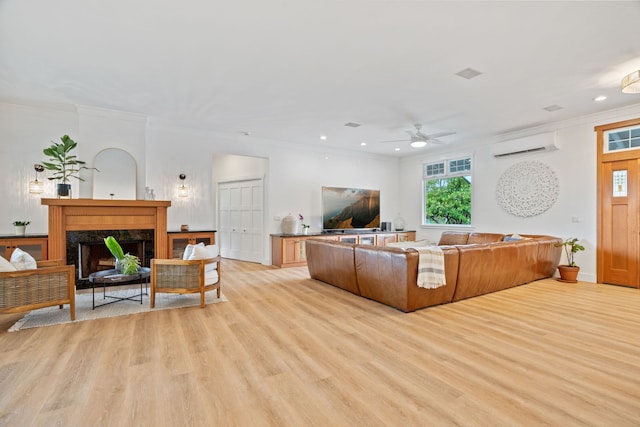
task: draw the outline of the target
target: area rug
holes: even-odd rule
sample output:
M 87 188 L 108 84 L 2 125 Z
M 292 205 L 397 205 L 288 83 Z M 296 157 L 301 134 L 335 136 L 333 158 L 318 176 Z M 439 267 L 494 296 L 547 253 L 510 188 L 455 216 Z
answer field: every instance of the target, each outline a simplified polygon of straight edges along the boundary
M 92 294 L 88 293 L 76 294 L 76 318 L 75 322 L 140 313 L 144 312 L 194 306 L 198 306 L 200 302 L 200 294 L 156 294 L 156 302 L 154 310 L 150 308 L 149 296 L 144 295 L 142 304 L 138 301 L 127 300 L 119 301 L 92 309 Z M 70 319 L 69 306 L 65 305 L 61 311 L 58 306 L 45 308 L 31 311 L 13 325 L 8 331 L 13 332 L 25 329 L 73 322 Z M 206 305 L 229 301 L 222 293 L 219 299 L 215 290 L 205 293 Z M 132 288 L 114 291 L 107 291 L 107 295 L 113 295 L 119 297 L 129 297 L 140 293 L 139 289 Z M 109 300 L 103 300 L 102 292 L 96 292 L 95 299 L 96 306 Z

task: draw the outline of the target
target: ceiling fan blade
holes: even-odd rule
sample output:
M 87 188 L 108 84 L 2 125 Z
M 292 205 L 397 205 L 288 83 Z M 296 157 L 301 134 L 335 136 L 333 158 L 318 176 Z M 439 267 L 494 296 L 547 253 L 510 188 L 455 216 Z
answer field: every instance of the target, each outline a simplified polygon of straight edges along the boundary
M 398 140 L 394 140 L 380 141 L 380 143 L 384 143 L 401 142 L 407 142 L 407 141 L 406 137 L 405 139 Z
M 453 135 L 457 132 L 442 132 L 444 133 L 433 134 L 425 136 L 429 139 L 438 138 L 451 135 Z
M 429 138 L 428 142 L 430 143 L 441 144 L 447 144 L 447 142 L 432 138 Z

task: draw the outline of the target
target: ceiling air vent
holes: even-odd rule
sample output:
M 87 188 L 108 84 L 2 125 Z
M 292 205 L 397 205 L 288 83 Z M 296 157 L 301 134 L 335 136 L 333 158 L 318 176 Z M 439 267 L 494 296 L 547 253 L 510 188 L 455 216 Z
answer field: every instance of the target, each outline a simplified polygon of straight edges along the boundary
M 492 153 L 494 157 L 498 158 L 535 153 L 555 151 L 559 149 L 556 143 L 556 136 L 555 131 L 551 133 L 545 133 L 517 139 L 510 140 L 499 143 L 493 145 L 492 149 Z

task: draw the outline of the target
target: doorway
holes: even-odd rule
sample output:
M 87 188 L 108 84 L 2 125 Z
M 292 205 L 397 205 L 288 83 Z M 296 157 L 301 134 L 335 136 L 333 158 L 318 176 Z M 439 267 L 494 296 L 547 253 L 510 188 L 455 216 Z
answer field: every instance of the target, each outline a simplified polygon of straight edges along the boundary
M 219 228 L 218 233 L 221 257 L 253 262 L 261 262 L 263 258 L 263 209 L 264 191 L 263 178 L 217 183 Z
M 597 282 L 639 288 L 640 284 L 639 270 L 640 236 L 640 118 L 596 127 L 597 136 L 598 180 L 598 213 Z

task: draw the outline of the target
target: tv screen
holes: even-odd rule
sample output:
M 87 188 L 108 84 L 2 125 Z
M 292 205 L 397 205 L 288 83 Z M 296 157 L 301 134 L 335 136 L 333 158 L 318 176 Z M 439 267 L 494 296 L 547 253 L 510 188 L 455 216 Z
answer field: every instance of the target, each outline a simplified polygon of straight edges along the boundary
M 362 229 L 378 229 L 380 226 L 380 190 L 374 190 L 351 188 L 327 187 L 322 187 L 322 213 L 323 230 Z

